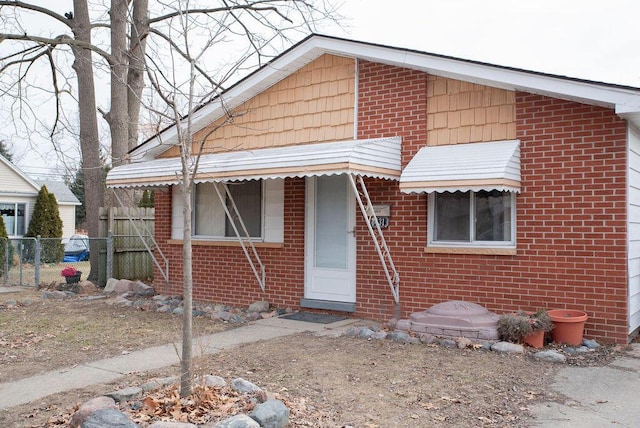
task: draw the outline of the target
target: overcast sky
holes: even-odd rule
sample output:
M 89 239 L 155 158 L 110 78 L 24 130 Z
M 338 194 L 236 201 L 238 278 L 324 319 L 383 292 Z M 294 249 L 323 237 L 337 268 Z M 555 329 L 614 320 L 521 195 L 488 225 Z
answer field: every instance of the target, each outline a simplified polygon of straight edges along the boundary
M 341 12 L 346 19 L 344 28 L 324 28 L 321 32 L 336 36 L 435 53 L 496 64 L 592 80 L 640 87 L 640 0 L 534 0 L 345 0 Z M 19 159 L 19 165 L 27 171 L 40 172 L 48 163 L 37 156 L 27 155 Z M 72 0 L 55 0 L 55 11 L 62 13 L 72 9 Z

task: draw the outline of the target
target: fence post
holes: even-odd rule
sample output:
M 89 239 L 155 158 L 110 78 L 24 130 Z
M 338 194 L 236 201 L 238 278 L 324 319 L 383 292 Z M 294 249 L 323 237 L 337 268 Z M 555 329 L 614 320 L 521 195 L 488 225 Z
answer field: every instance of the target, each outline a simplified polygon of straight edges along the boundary
M 107 238 L 106 265 L 106 279 L 108 280 L 113 277 L 113 261 L 114 253 L 113 238 L 113 234 L 112 230 L 109 230 Z
M 35 287 L 37 291 L 39 289 L 40 279 L 40 269 L 41 247 L 41 236 L 37 235 L 36 239 L 35 250 L 34 260 L 35 270 Z

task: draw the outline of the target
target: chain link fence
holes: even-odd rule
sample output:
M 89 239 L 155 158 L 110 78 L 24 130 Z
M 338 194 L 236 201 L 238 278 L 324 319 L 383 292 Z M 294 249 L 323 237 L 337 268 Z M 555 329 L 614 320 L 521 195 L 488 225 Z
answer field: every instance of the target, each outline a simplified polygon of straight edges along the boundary
M 38 289 L 40 284 L 47 285 L 52 283 L 66 281 L 61 271 L 70 268 L 81 272 L 81 280 L 86 280 L 91 272 L 90 258 L 94 253 L 98 253 L 97 273 L 92 273 L 93 282 L 103 288 L 109 278 L 151 280 L 153 276 L 153 260 L 147 248 L 153 248 L 152 237 L 126 236 L 111 236 L 107 238 L 91 238 L 75 235 L 65 242 L 58 238 L 0 238 L 0 285 L 9 286 L 32 286 Z

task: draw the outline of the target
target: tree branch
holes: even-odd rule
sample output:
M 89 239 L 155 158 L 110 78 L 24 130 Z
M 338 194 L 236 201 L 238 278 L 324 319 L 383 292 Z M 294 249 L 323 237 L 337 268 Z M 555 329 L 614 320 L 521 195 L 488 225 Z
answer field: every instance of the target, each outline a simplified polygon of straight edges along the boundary
M 57 20 L 65 25 L 70 28 L 71 28 L 70 20 L 63 16 L 58 14 L 47 8 L 27 3 L 21 1 L 11 0 L 0 0 L 0 7 L 4 6 L 11 7 L 15 7 L 40 13 L 47 16 Z
M 0 44 L 6 40 L 13 40 L 34 42 L 43 45 L 48 45 L 52 47 L 63 45 L 89 50 L 98 54 L 106 60 L 110 65 L 113 61 L 113 58 L 109 53 L 98 47 L 92 44 L 80 41 L 77 40 L 67 35 L 61 35 L 54 38 L 49 38 L 24 34 L 20 34 L 0 33 Z

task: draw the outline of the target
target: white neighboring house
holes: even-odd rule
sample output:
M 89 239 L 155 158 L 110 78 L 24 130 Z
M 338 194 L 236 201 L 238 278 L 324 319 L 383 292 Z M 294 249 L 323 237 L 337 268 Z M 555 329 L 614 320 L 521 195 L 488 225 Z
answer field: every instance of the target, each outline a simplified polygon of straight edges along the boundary
M 42 185 L 46 185 L 49 192 L 54 194 L 58 203 L 60 216 L 63 224 L 63 239 L 71 237 L 75 232 L 75 214 L 76 206 L 81 205 L 79 201 L 66 185 L 62 182 L 56 181 L 37 181 L 32 179 L 0 154 L 0 212 L 2 216 L 10 238 L 22 237 L 27 231 L 30 219 L 33 212 L 37 195 Z

